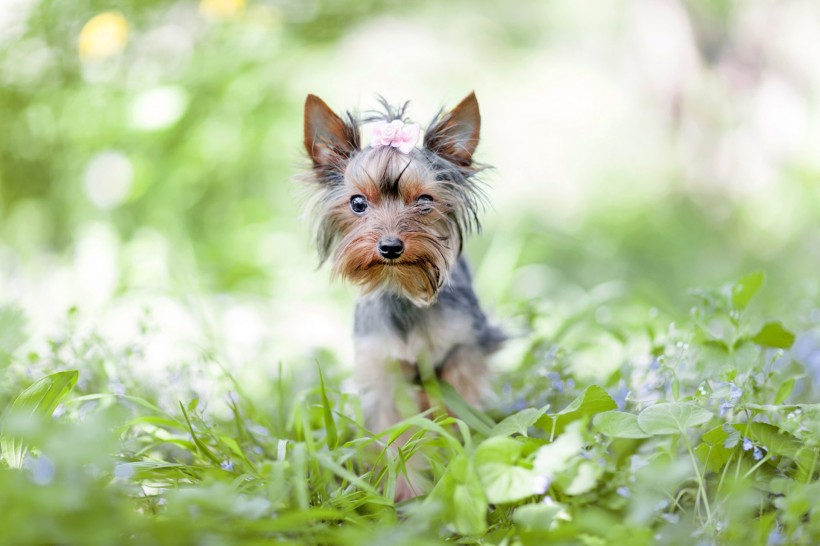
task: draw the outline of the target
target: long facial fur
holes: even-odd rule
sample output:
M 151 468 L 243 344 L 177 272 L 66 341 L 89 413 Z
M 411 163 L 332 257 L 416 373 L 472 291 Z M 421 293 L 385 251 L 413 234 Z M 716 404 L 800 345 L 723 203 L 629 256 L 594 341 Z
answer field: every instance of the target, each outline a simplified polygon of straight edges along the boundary
M 481 168 L 473 163 L 444 153 L 453 138 L 446 131 L 430 132 L 443 122 L 446 115 L 437 115 L 425 136 L 425 147 L 404 154 L 390 147 L 359 149 L 360 118 L 348 114 L 343 127 L 351 146 L 328 146 L 330 160 L 315 166 L 306 176 L 316 190 L 312 212 L 315 219 L 315 240 L 321 261 L 333 258 L 332 274 L 360 286 L 364 292 L 387 291 L 399 294 L 422 306 L 434 303 L 439 289 L 447 280 L 450 270 L 460 253 L 464 237 L 474 230 L 480 229 L 479 215 L 484 203 L 482 188 L 476 177 Z M 381 258 L 376 250 L 379 239 L 385 235 L 401 237 L 406 249 L 399 260 L 389 262 Z M 357 194 L 365 195 L 370 205 L 365 214 L 358 216 L 349 209 L 350 197 Z M 379 118 L 388 121 L 402 117 L 406 106 L 394 109 L 385 103 L 385 113 Z M 422 193 L 433 197 L 432 207 L 421 207 L 414 202 Z M 375 120 L 372 114 L 366 122 Z

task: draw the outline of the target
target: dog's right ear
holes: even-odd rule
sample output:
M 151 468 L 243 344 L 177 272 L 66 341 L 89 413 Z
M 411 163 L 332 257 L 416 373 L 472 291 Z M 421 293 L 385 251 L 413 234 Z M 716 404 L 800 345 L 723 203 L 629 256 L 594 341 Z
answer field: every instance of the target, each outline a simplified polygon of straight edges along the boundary
M 304 141 L 305 147 L 313 162 L 315 168 L 324 170 L 341 166 L 342 162 L 360 148 L 358 128 L 352 118 L 346 122 L 332 111 L 325 102 L 315 95 L 310 94 L 306 97 L 304 116 Z
M 472 158 L 479 141 L 481 120 L 478 102 L 474 92 L 472 92 L 451 111 L 441 115 L 434 122 L 425 132 L 424 147 L 462 167 L 469 167 L 472 163 Z

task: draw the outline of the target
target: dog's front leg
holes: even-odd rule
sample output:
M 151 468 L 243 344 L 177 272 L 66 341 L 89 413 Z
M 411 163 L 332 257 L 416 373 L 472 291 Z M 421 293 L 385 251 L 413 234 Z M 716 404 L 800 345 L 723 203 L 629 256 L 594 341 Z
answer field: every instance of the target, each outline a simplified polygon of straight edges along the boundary
M 384 341 L 368 340 L 357 340 L 354 376 L 360 395 L 366 424 L 373 433 L 378 434 L 399 422 L 403 415 L 412 415 L 421 410 L 418 389 L 406 381 L 406 365 L 388 355 Z M 399 502 L 423 493 L 422 464 L 418 456 L 406 461 L 405 467 L 408 475 L 397 475 L 394 499 Z M 399 448 L 405 444 L 411 435 L 408 431 L 395 440 L 389 448 L 394 456 L 398 454 Z

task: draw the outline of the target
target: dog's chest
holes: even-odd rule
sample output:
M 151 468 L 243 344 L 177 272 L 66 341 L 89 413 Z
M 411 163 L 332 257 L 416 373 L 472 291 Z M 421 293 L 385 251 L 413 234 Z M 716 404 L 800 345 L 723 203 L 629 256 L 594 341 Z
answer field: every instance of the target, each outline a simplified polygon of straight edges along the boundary
M 475 335 L 472 317 L 468 314 L 454 308 L 437 304 L 424 308 L 420 308 L 407 301 L 397 297 L 386 295 L 372 298 L 363 298 L 357 305 L 355 325 L 355 337 L 361 341 L 367 341 L 370 345 L 377 344 L 383 352 L 385 358 L 416 364 L 421 359 L 428 360 L 435 366 L 440 365 L 452 348 L 457 345 L 471 345 L 475 343 Z

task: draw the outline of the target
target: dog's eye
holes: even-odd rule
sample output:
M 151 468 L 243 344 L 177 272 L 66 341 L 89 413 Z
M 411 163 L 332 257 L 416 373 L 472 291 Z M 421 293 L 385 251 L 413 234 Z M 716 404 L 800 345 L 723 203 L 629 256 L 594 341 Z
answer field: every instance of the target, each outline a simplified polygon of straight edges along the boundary
M 417 198 L 416 203 L 419 207 L 422 212 L 429 212 L 433 209 L 433 205 L 434 201 L 432 197 L 426 194 L 422 194 Z
M 350 207 L 353 212 L 357 214 L 363 214 L 366 210 L 368 206 L 367 202 L 365 197 L 361 195 L 353 195 L 350 200 Z

